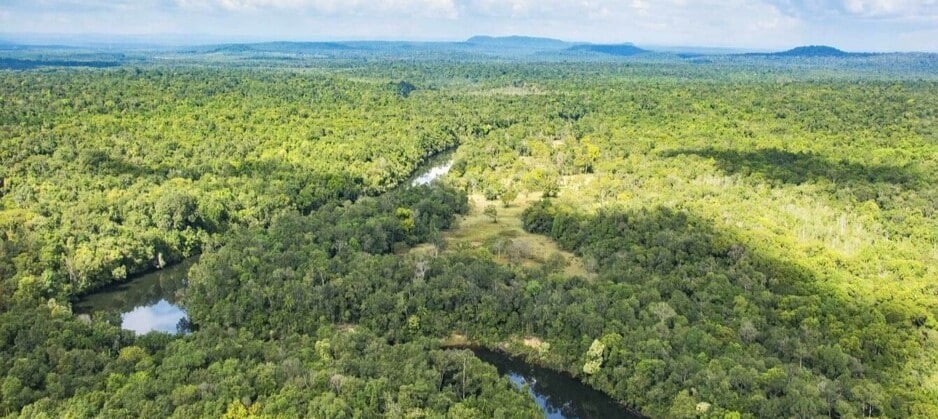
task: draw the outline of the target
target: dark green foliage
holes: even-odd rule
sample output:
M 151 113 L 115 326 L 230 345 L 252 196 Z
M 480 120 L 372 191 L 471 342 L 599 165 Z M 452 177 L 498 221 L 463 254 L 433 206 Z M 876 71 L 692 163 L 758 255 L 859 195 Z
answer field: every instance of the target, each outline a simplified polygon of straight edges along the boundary
M 921 178 L 911 168 L 883 165 L 870 165 L 851 162 L 847 160 L 829 161 L 819 155 L 809 152 L 794 153 L 778 149 L 769 149 L 744 152 L 725 150 L 705 149 L 703 150 L 679 150 L 666 153 L 667 156 L 693 155 L 716 160 L 718 167 L 730 174 L 738 174 L 744 176 L 757 176 L 773 182 L 793 184 L 828 182 L 835 185 L 852 187 L 862 184 L 888 184 L 903 188 L 920 188 Z
M 395 243 L 414 244 L 429 240 L 435 232 L 450 227 L 456 214 L 467 211 L 465 196 L 451 190 L 422 187 L 403 190 L 378 198 L 365 198 L 348 206 L 328 205 L 306 216 L 290 215 L 278 218 L 266 231 L 246 230 L 233 233 L 222 248 L 204 255 L 190 274 L 188 310 L 195 323 L 240 327 L 248 326 L 285 335 L 296 332 L 311 333 L 320 326 L 315 320 L 322 318 L 334 323 L 359 323 L 362 311 L 381 313 L 386 310 L 378 280 L 409 282 L 415 273 L 400 258 L 390 255 Z M 408 209 L 413 215 L 413 225 L 406 229 L 398 217 L 399 209 Z M 367 298 L 375 299 L 372 304 L 349 306 L 350 301 L 361 301 Z M 317 310 L 298 317 L 298 310 Z M 396 325 L 402 329 L 403 319 L 397 319 Z M 273 281 L 267 280 L 268 273 Z
M 330 325 L 366 319 L 358 310 L 381 313 L 380 293 L 370 287 L 373 273 L 404 282 L 413 271 L 404 270 L 398 257 L 370 255 L 388 253 L 392 243 L 426 241 L 435 230 L 449 227 L 455 215 L 466 210 L 466 197 L 447 189 L 413 188 L 343 206 L 333 203 L 305 216 L 293 214 L 278 218 L 266 231 L 267 241 L 258 230 L 233 232 L 229 243 L 217 252 L 208 252 L 193 271 L 187 299 L 192 316 L 201 325 L 198 332 L 174 341 L 162 333 L 138 337 L 102 322 L 86 324 L 52 301 L 45 307 L 16 306 L 0 315 L 2 398 L 0 413 L 73 415 L 217 416 L 244 407 L 262 415 L 334 417 L 343 414 L 368 417 L 422 413 L 436 415 L 459 412 L 473 416 L 530 416 L 537 413 L 531 401 L 468 351 L 440 350 L 413 329 L 406 333 L 409 343 L 390 346 L 361 325 L 336 330 Z M 410 208 L 414 221 L 410 229 L 403 229 L 394 209 Z M 323 288 L 330 299 L 307 298 Z M 367 300 L 368 304 L 348 309 L 347 302 Z M 377 314 L 368 314 L 369 324 L 379 325 Z M 336 275 L 351 275 L 346 282 L 337 282 Z M 385 324 L 381 335 L 390 335 Z
M 591 219 L 559 211 L 546 202 L 530 207 L 525 215 L 526 225 L 551 235 L 564 247 L 596 261 L 603 283 L 594 294 L 628 295 L 626 313 L 597 313 L 599 319 L 615 318 L 623 329 L 611 328 L 629 341 L 623 362 L 635 366 L 660 359 L 660 371 L 647 382 L 636 381 L 635 375 L 624 382 L 613 375 L 606 378 L 610 384 L 618 383 L 619 397 L 646 405 L 667 406 L 667 398 L 654 401 L 654 394 L 674 394 L 675 389 L 697 388 L 697 398 L 732 410 L 758 412 L 763 416 L 821 415 L 830 410 L 840 415 L 861 415 L 868 407 L 888 416 L 909 415 L 902 396 L 874 406 L 848 389 L 890 379 L 890 371 L 901 366 L 915 349 L 914 311 L 907 311 L 890 320 L 876 307 L 857 306 L 842 299 L 835 290 L 825 287 L 805 270 L 755 253 L 726 236 L 713 231 L 706 222 L 683 213 L 666 210 L 633 213 L 605 212 Z M 826 403 L 816 399 L 807 412 L 797 413 L 798 403 L 808 403 L 815 396 L 803 393 L 801 387 L 829 386 L 840 390 L 827 396 Z M 785 381 L 747 380 L 745 374 L 766 377 L 774 370 L 786 376 Z M 669 348 L 666 352 L 642 352 L 647 345 Z M 740 395 L 741 390 L 757 395 L 747 400 Z M 646 340 L 639 339 L 641 327 L 647 328 Z M 723 373 L 730 382 L 712 381 Z M 699 363 L 701 354 L 710 361 L 709 365 Z M 876 399 L 885 400 L 881 389 L 877 390 Z M 611 333 L 608 320 L 602 333 Z M 606 373 L 616 369 L 607 363 Z M 637 328 L 629 323 L 645 324 Z
M 405 81 L 401 81 L 393 85 L 394 90 L 402 97 L 405 98 L 409 97 L 417 88 L 417 87 L 410 83 Z
M 551 234 L 562 246 L 598 261 L 600 280 L 595 282 L 551 277 L 539 278 L 534 288 L 528 273 L 513 272 L 477 255 L 461 254 L 433 260 L 428 271 L 418 275 L 417 262 L 365 253 L 327 254 L 312 243 L 290 241 L 301 225 L 281 219 L 264 235 L 267 245 L 247 244 L 235 239 L 215 254 L 206 254 L 194 272 L 189 304 L 196 322 L 227 325 L 287 336 L 320 321 L 363 325 L 394 342 L 408 342 L 423 336 L 447 336 L 453 329 L 485 341 L 498 341 L 517 334 L 532 333 L 551 342 L 557 366 L 581 374 L 580 365 L 590 343 L 584 336 L 602 337 L 610 353 L 599 373 L 584 378 L 591 384 L 654 415 L 665 415 L 674 394 L 694 387 L 694 400 L 712 403 L 714 409 L 776 415 L 862 414 L 869 409 L 891 416 L 908 416 L 908 395 L 896 394 L 888 404 L 883 390 L 871 384 L 889 379 L 888 371 L 904 364 L 915 330 L 910 312 L 888 320 L 878 308 L 851 305 L 800 268 L 759 255 L 687 214 L 666 210 L 632 213 L 607 212 L 591 218 L 560 211 L 544 201 L 526 210 L 525 223 Z M 224 278 L 268 278 L 269 280 L 229 283 Z M 823 399 L 811 389 L 826 386 L 832 390 Z M 310 251 L 321 255 L 318 259 L 297 254 Z M 853 388 L 866 388 L 865 396 L 858 395 Z
M 439 350 L 439 340 L 457 334 L 492 348 L 534 336 L 546 345 L 521 348 L 531 361 L 569 372 L 600 391 L 656 417 L 734 417 L 935 417 L 935 331 L 936 155 L 934 56 L 920 55 L 812 58 L 708 57 L 711 63 L 675 62 L 656 56 L 568 62 L 469 61 L 489 50 L 485 43 L 511 43 L 511 55 L 530 48 L 568 48 L 554 40 L 476 40 L 446 51 L 400 43 L 235 45 L 175 54 L 180 63 L 136 68 L 0 72 L 0 415 L 195 417 L 235 413 L 293 417 L 381 416 L 532 417 L 532 401 L 467 352 Z M 186 336 L 133 335 L 101 320 L 74 316 L 64 302 L 76 295 L 201 252 L 181 300 L 198 330 Z M 521 216 L 524 229 L 551 237 L 590 270 L 587 278 L 563 276 L 564 256 L 547 258 L 544 266 L 499 265 L 489 253 L 440 238 L 467 209 L 467 192 L 524 202 L 541 192 L 552 199 L 533 203 Z M 423 160 L 458 144 L 449 186 L 398 188 Z M 417 60 L 360 59 L 409 48 L 426 55 Z M 509 213 L 490 212 L 507 229 Z
M 164 69 L 143 71 L 125 69 L 106 72 L 0 73 L 0 154 L 3 182 L 1 230 L 24 229 L 4 239 L 4 263 L 19 259 L 18 276 L 45 276 L 50 284 L 39 296 L 65 295 L 84 292 L 158 266 L 160 257 L 169 264 L 198 252 L 211 237 L 238 226 L 267 224 L 278 215 L 296 210 L 306 213 L 328 202 L 384 192 L 401 183 L 426 156 L 452 147 L 477 124 L 471 114 L 449 126 L 442 115 L 448 103 L 415 102 L 389 104 L 398 95 L 379 86 L 295 73 L 186 70 L 183 74 Z
M 5 377 L 0 388 L 0 414 L 20 413 L 27 418 L 43 412 L 53 416 L 148 416 L 217 417 L 232 410 L 232 402 L 256 407 L 256 414 L 284 417 L 335 417 L 340 414 L 371 417 L 381 414 L 400 415 L 421 412 L 438 416 L 462 408 L 480 416 L 529 417 L 537 412 L 534 404 L 499 376 L 494 367 L 482 363 L 467 351 L 441 351 L 427 341 L 390 346 L 363 328 L 343 331 L 323 327 L 312 335 L 292 335 L 287 339 L 263 340 L 248 332 L 206 327 L 186 338 L 169 341 L 168 335 L 152 334 L 138 338 L 104 323 L 84 325 L 68 314 L 51 315 L 47 308 L 21 308 L 15 313 L 0 314 L 0 332 L 6 340 L 0 347 L 0 374 Z

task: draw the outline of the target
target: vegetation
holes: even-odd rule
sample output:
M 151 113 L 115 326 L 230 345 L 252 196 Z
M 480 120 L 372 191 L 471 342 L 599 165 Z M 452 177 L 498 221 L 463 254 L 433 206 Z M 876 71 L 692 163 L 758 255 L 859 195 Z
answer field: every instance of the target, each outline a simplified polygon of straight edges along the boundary
M 517 130 L 509 140 L 472 141 L 460 148 L 457 164 L 461 184 L 496 190 L 499 183 L 514 182 L 536 192 L 540 178 L 559 177 L 562 187 L 556 200 L 531 207 L 523 218 L 528 231 L 550 235 L 599 274 L 598 288 L 606 281 L 610 291 L 591 290 L 590 296 L 614 295 L 593 318 L 605 320 L 592 338 L 611 334 L 626 337 L 621 361 L 603 362 L 602 372 L 620 371 L 592 383 L 623 400 L 633 401 L 654 416 L 674 416 L 669 406 L 683 390 L 693 400 L 758 416 L 868 415 L 933 417 L 938 391 L 935 322 L 938 306 L 935 296 L 936 260 L 936 151 L 935 111 L 928 104 L 935 98 L 934 82 L 857 82 L 732 83 L 675 80 L 633 81 L 595 80 L 566 99 L 574 108 L 553 114 L 514 111 L 536 119 L 511 128 Z M 767 375 L 785 371 L 785 389 L 758 389 Z M 562 336 L 536 331 L 555 350 L 581 333 Z M 563 364 L 570 369 L 589 346 L 584 340 Z M 608 311 L 632 297 L 635 305 L 623 314 Z M 643 367 L 655 371 L 652 377 L 630 382 Z M 830 356 L 840 359 L 846 370 L 830 370 Z M 749 351 L 763 363 L 760 367 L 745 361 Z M 569 321 L 589 308 L 557 316 Z M 673 332 L 686 322 L 690 335 Z M 745 384 L 733 383 L 738 376 L 749 376 Z M 650 331 L 643 341 L 640 330 Z
M 581 258 L 560 249 L 555 241 L 544 235 L 525 231 L 522 216 L 530 204 L 539 201 L 541 194 L 531 193 L 520 197 L 519 202 L 511 207 L 499 209 L 479 194 L 469 195 L 469 210 L 467 214 L 458 217 L 456 225 L 451 229 L 442 233 L 443 248 L 450 250 L 462 250 L 477 249 L 489 253 L 494 260 L 505 265 L 518 265 L 530 268 L 545 267 L 552 272 L 561 270 L 565 275 L 592 278 L 594 274 L 584 268 Z M 413 248 L 414 253 L 439 252 L 435 244 Z M 498 221 L 493 222 L 491 210 Z
M 4 164 L 0 176 L 4 189 L 0 228 L 8 232 L 0 258 L 0 272 L 15 272 L 31 291 L 47 297 L 79 293 L 192 255 L 214 236 L 236 226 L 268 224 L 276 215 L 289 211 L 307 212 L 325 203 L 390 190 L 427 156 L 454 145 L 477 124 L 469 112 L 461 122 L 444 116 L 457 112 L 439 97 L 416 100 L 403 100 L 397 89 L 328 77 L 272 72 L 158 71 L 117 70 L 104 72 L 8 73 L 0 76 L 0 122 L 4 127 L 0 149 Z
M 859 56 L 864 56 L 869 54 L 856 53 L 852 54 L 835 48 L 827 46 L 803 46 L 801 47 L 797 47 L 787 51 L 772 53 L 771 55 L 777 56 L 798 57 L 836 57 Z
M 265 44 L 183 54 L 176 64 L 0 71 L 0 416 L 341 416 L 526 417 L 538 415 L 533 401 L 469 352 L 441 348 L 440 341 L 459 340 L 505 350 L 567 373 L 652 417 L 934 417 L 938 415 L 938 118 L 934 58 L 888 63 L 889 57 L 715 57 L 694 61 L 652 55 L 570 63 L 490 60 L 437 60 L 446 50 L 416 60 L 313 58 L 324 45 L 306 45 L 287 61 L 271 64 L 295 45 Z M 182 300 L 196 331 L 180 336 L 123 332 L 104 316 L 72 316 L 70 302 L 82 294 L 198 253 Z M 431 155 L 458 146 L 446 184 L 402 188 L 412 171 Z M 562 48 L 547 40 L 509 39 L 513 49 L 535 42 Z M 478 38 L 472 48 L 495 41 Z
M 286 339 L 262 339 L 246 331 L 205 327 L 181 340 L 155 332 L 138 338 L 105 323 L 87 325 L 74 321 L 68 311 L 22 308 L 1 315 L 3 337 L 17 337 L 16 341 L 6 340 L 2 354 L 11 364 L 5 370 L 0 408 L 5 415 L 18 413 L 23 417 L 215 417 L 228 416 L 305 417 L 401 416 L 504 417 L 533 417 L 538 411 L 531 400 L 498 375 L 494 367 L 482 363 L 467 351 L 440 350 L 428 341 L 390 345 L 362 328 L 344 331 L 326 327 L 311 335 L 293 335 Z

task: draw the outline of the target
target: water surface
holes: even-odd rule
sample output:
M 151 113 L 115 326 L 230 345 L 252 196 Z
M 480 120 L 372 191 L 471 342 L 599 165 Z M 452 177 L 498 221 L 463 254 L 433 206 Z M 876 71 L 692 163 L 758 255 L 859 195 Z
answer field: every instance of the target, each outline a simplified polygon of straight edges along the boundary
M 453 152 L 449 151 L 440 153 L 430 159 L 417 170 L 409 183 L 411 187 L 420 186 L 429 184 L 447 174 L 453 166 Z
M 567 375 L 545 368 L 525 363 L 522 359 L 509 356 L 500 352 L 476 348 L 472 348 L 473 352 L 479 359 L 496 367 L 501 374 L 505 375 L 520 389 L 526 389 L 541 409 L 547 419 L 583 418 L 614 418 L 637 419 L 644 417 L 630 411 L 607 395 L 594 389 Z
M 112 285 L 78 300 L 72 307 L 77 314 L 120 318 L 121 328 L 141 334 L 156 331 L 168 333 L 186 333 L 189 328 L 187 314 L 180 302 L 183 290 L 187 284 L 187 272 L 197 258 L 191 258 L 178 264 Z
M 185 308 L 181 303 L 181 297 L 187 285 L 187 272 L 197 258 L 191 258 L 178 264 L 112 285 L 82 298 L 73 304 L 74 313 L 116 319 L 119 315 L 121 328 L 143 334 L 153 331 L 172 333 L 187 333 L 190 326 Z M 410 187 L 429 184 L 448 173 L 453 164 L 453 151 L 446 151 L 438 154 L 421 165 L 407 183 Z

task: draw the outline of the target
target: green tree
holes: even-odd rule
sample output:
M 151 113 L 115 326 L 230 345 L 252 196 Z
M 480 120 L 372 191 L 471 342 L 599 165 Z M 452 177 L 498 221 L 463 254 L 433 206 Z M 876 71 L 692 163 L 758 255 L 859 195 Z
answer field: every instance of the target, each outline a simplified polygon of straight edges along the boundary
M 483 214 L 491 219 L 493 223 L 497 223 L 497 216 L 498 216 L 496 207 L 493 205 L 487 205 L 484 209 Z

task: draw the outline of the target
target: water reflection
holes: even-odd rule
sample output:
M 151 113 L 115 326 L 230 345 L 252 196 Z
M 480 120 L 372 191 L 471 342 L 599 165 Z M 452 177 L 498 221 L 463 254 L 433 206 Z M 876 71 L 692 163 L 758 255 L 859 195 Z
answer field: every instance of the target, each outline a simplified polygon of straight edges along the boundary
M 121 327 L 126 330 L 130 330 L 139 334 L 143 334 L 153 331 L 159 331 L 169 333 L 174 333 L 179 332 L 180 321 L 186 318 L 186 312 L 179 306 L 172 304 L 165 300 L 161 299 L 157 304 L 136 307 L 129 311 L 121 315 Z
M 447 174 L 453 166 L 453 151 L 446 151 L 438 154 L 422 164 L 411 178 L 409 184 L 412 187 L 426 185 L 434 181 Z
M 185 333 L 191 328 L 185 311 L 180 302 L 187 280 L 187 272 L 197 258 L 192 258 L 179 264 L 114 285 L 84 297 L 72 305 L 76 314 L 88 314 L 98 317 L 117 319 L 119 314 L 121 328 L 143 334 L 153 331 L 172 333 Z
M 428 184 L 449 172 L 453 164 L 453 160 L 448 160 L 446 163 L 431 167 L 428 171 L 414 179 L 411 184 L 411 186 L 419 186 Z
M 549 369 L 527 364 L 518 358 L 514 358 L 498 352 L 475 348 L 471 349 L 479 359 L 496 367 L 500 373 L 505 375 L 520 389 L 526 388 L 548 419 L 582 418 L 616 418 L 637 419 L 643 417 L 630 411 L 605 394 L 591 388 L 571 377 Z

